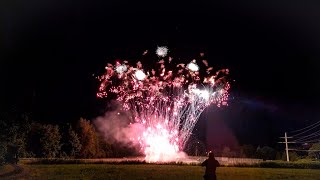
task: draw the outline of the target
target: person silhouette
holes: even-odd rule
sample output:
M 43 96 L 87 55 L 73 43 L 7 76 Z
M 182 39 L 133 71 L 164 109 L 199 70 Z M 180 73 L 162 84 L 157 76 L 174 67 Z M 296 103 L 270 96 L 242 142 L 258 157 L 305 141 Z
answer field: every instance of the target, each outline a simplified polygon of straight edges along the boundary
M 205 173 L 203 177 L 204 177 L 204 180 L 217 180 L 216 173 L 216 168 L 220 166 L 220 163 L 215 159 L 214 154 L 213 152 L 209 152 L 209 158 L 204 161 L 201 165 L 201 166 L 205 166 L 206 168 Z

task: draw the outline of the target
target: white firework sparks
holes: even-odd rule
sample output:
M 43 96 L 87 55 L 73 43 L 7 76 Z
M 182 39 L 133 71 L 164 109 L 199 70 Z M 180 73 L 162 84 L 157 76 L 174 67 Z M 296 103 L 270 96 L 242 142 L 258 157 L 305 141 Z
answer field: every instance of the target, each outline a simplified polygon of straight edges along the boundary
M 160 47 L 158 47 L 156 51 L 156 54 L 160 57 L 165 57 L 166 56 L 168 52 L 168 48 L 164 46 Z
M 194 72 L 199 71 L 199 66 L 196 64 L 192 62 L 188 64 L 187 67 L 189 70 Z
M 122 64 L 124 65 L 115 66 L 117 67 L 115 69 L 118 74 L 121 74 L 127 71 L 127 69 L 126 65 Z
M 135 73 L 135 78 L 140 81 L 145 79 L 146 75 L 142 70 L 137 70 Z

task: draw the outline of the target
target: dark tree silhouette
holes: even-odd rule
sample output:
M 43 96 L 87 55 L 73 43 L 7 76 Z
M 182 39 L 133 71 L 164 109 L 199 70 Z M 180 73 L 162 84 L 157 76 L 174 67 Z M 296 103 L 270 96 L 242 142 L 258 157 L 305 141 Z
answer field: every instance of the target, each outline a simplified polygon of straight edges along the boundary
M 61 136 L 59 131 L 59 127 L 56 125 L 45 125 L 42 127 L 42 131 L 40 139 L 41 151 L 43 155 L 43 157 L 52 158 L 54 158 L 58 156 L 60 152 L 61 148 L 61 142 L 60 144 Z
M 78 157 L 82 147 L 82 145 L 80 141 L 80 138 L 77 133 L 73 130 L 71 126 L 69 126 L 68 135 L 68 144 L 70 149 L 69 150 L 68 155 L 73 158 L 76 157 Z
M 98 153 L 98 143 L 97 134 L 94 127 L 91 122 L 81 117 L 78 123 L 78 130 L 80 138 L 81 144 L 82 142 L 82 147 L 80 152 L 80 156 L 83 158 L 95 158 Z

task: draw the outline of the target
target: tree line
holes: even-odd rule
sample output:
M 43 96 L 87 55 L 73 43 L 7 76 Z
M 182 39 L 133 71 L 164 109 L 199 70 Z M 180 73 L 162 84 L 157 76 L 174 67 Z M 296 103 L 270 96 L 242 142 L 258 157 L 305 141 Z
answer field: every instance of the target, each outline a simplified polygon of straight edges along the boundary
M 256 146 L 249 144 L 245 144 L 240 146 L 232 148 L 226 146 L 213 149 L 215 156 L 220 157 L 244 158 L 253 158 L 267 160 L 282 160 L 286 161 L 286 154 L 283 147 L 277 149 L 269 146 Z M 296 150 L 290 150 L 289 153 L 290 161 L 296 161 L 301 159 L 320 160 L 320 143 L 313 143 L 302 149 L 296 148 Z M 197 156 L 205 156 L 208 152 L 204 149 L 200 149 L 196 146 L 187 150 L 188 155 Z
M 120 157 L 133 155 L 137 155 L 134 148 L 127 147 L 122 144 L 115 142 L 107 142 L 104 138 L 95 128 L 91 121 L 81 118 L 80 118 L 76 124 L 65 124 L 61 125 L 47 124 L 43 124 L 30 120 L 29 116 L 24 114 L 20 116 L 12 117 L 8 114 L 0 113 L 0 125 L 1 129 L 0 134 L 0 164 L 7 162 L 14 162 L 19 158 L 97 158 Z

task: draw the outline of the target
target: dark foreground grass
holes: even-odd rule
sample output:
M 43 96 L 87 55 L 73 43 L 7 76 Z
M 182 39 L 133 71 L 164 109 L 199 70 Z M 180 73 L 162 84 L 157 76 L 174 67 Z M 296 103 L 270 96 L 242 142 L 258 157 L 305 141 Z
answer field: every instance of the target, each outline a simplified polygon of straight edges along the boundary
M 204 172 L 204 168 L 197 166 L 162 165 L 146 164 L 135 164 L 137 165 L 119 164 L 69 164 L 65 165 L 23 165 L 30 170 L 30 179 L 101 179 L 124 180 L 162 179 L 185 180 L 201 179 Z M 217 176 L 219 180 L 228 179 L 246 179 L 244 180 L 252 179 L 256 180 L 257 179 L 286 179 L 290 180 L 299 179 L 319 179 L 320 175 L 320 170 L 310 169 L 285 169 L 281 168 L 277 169 L 273 168 L 262 168 L 228 167 L 220 167 L 217 171 Z
M 150 164 L 143 160 L 125 159 L 116 158 L 114 159 L 71 159 L 53 158 L 49 159 L 43 158 L 29 158 L 27 159 L 23 159 L 19 162 L 25 164 L 32 165 L 30 164 L 37 165 L 47 165 L 70 164 L 119 164 L 117 165 L 124 164 Z M 293 162 L 288 162 L 277 160 L 275 161 L 264 161 L 257 163 L 240 163 L 220 162 L 222 166 L 235 167 L 246 167 L 267 168 L 283 168 L 306 169 L 320 169 L 320 161 L 302 160 L 297 161 Z M 201 161 L 187 162 L 177 161 L 179 162 L 171 162 L 153 163 L 151 164 L 162 165 L 191 165 L 196 166 L 201 164 Z
M 7 173 L 11 172 L 15 169 L 11 166 L 9 165 L 4 165 L 0 166 L 0 176 Z

